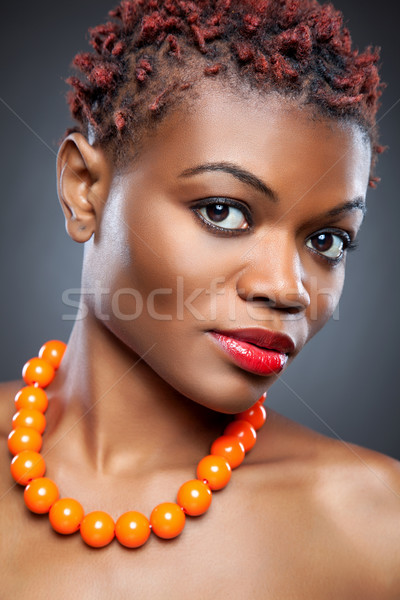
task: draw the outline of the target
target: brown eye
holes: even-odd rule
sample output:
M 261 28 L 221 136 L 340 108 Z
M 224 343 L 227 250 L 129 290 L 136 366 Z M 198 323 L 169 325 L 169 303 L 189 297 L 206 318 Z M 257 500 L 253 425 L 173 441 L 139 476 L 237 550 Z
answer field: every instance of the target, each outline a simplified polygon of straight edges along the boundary
M 333 260 L 338 259 L 343 253 L 345 245 L 344 239 L 338 235 L 331 232 L 322 232 L 307 240 L 306 245 L 316 251 Z
M 209 219 L 214 222 L 218 223 L 225 220 L 229 215 L 229 207 L 225 205 L 221 204 L 211 205 L 206 207 L 206 214 Z
M 227 204 L 219 203 L 212 203 L 198 209 L 198 211 L 207 222 L 218 225 L 220 228 L 231 229 L 243 229 L 248 227 L 248 223 L 244 214 L 240 209 Z

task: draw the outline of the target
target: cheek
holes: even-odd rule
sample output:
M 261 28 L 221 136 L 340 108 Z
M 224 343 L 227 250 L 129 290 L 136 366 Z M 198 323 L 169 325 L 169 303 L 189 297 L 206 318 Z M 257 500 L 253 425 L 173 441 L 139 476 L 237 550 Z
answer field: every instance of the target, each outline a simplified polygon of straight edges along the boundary
M 155 308 L 157 312 L 175 315 L 183 300 L 190 298 L 191 304 L 204 311 L 209 300 L 209 289 L 223 278 L 227 284 L 237 270 L 242 249 L 238 248 L 233 252 L 228 239 L 220 239 L 209 234 L 203 229 L 189 209 L 170 205 L 166 215 L 162 202 L 154 202 L 151 211 L 130 216 L 130 221 L 135 223 L 135 231 L 132 226 L 128 234 L 125 267 L 125 278 L 131 282 Z M 140 232 L 140 237 L 135 232 Z
M 310 297 L 310 303 L 306 312 L 306 317 L 308 322 L 309 334 L 308 340 L 312 338 L 326 323 L 331 317 L 337 315 L 337 310 L 344 284 L 345 270 L 344 261 L 340 264 L 328 274 L 320 276 L 312 275 L 307 283 L 307 287 Z
M 233 254 L 227 240 L 216 240 L 201 228 L 190 213 L 187 218 L 178 211 L 170 210 L 166 216 L 153 205 L 151 210 L 129 215 L 123 242 L 110 240 L 108 245 L 109 259 L 108 267 L 111 271 L 111 290 L 104 312 L 110 316 L 105 324 L 113 333 L 139 356 L 166 382 L 179 392 L 207 406 L 211 398 L 219 398 L 222 408 L 233 394 L 243 403 L 243 398 L 248 401 L 249 383 L 230 369 L 223 375 L 215 364 L 216 360 L 205 332 L 226 310 L 227 294 L 215 296 L 221 288 L 235 289 L 235 275 L 242 248 Z M 232 304 L 237 300 L 232 293 Z M 220 386 L 216 392 L 216 380 Z M 213 290 L 214 281 L 218 290 Z
M 134 203 L 124 202 L 123 220 L 126 224 L 122 231 L 112 230 L 110 223 L 106 224 L 108 232 L 113 231 L 106 241 L 102 265 L 106 260 L 110 293 L 104 304 L 104 313 L 109 315 L 107 326 L 137 352 L 142 352 L 154 342 L 161 343 L 160 337 L 169 338 L 170 344 L 176 336 L 202 330 L 215 308 L 215 300 L 211 292 L 215 286 L 229 285 L 229 277 L 233 278 L 239 256 L 231 252 L 226 240 L 218 240 L 205 232 L 189 209 L 184 210 L 170 202 L 167 208 L 162 200 L 152 197 L 151 204 L 139 199 Z

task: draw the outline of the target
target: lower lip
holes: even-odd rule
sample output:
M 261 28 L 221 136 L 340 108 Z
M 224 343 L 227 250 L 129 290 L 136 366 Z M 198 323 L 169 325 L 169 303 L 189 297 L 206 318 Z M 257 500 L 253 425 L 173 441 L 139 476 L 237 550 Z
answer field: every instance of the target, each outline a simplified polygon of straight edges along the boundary
M 288 359 L 288 355 L 274 350 L 264 349 L 247 342 L 243 341 L 214 332 L 210 332 L 212 336 L 223 350 L 233 358 L 235 362 L 239 367 L 255 374 L 263 375 L 267 375 L 279 373 L 284 367 Z

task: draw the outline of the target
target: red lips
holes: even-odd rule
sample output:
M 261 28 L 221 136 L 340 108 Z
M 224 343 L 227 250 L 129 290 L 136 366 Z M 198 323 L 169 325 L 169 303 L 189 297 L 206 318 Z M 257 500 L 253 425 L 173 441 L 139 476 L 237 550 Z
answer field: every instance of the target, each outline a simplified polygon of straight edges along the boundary
M 280 372 L 285 365 L 288 359 L 288 354 L 295 350 L 295 345 L 292 339 L 285 334 L 260 328 L 243 329 L 218 331 L 214 330 L 209 332 L 213 338 L 224 351 L 227 354 L 231 357 L 238 366 L 250 372 L 261 375 L 267 375 Z

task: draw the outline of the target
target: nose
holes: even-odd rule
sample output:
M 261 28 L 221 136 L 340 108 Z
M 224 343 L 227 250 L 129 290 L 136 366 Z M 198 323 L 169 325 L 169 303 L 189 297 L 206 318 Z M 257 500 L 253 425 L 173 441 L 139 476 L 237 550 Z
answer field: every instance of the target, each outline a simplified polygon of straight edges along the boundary
M 272 308 L 286 311 L 290 313 L 298 313 L 306 310 L 310 303 L 310 296 L 304 284 L 304 270 L 295 239 L 276 231 L 273 233 L 269 233 L 255 243 L 252 248 L 248 250 L 244 256 L 246 263 L 237 281 L 237 293 L 244 300 L 262 304 Z

